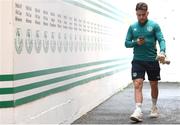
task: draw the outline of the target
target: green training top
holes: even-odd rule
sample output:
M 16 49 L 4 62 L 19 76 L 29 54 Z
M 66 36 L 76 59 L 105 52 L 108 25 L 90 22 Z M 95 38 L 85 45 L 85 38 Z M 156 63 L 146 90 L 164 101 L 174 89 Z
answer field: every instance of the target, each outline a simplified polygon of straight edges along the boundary
M 150 20 L 148 20 L 143 24 L 139 24 L 141 23 L 137 22 L 131 25 L 130 26 L 128 30 L 125 42 L 125 46 L 128 48 L 134 48 L 134 55 L 133 59 L 137 60 L 150 61 L 154 61 L 156 58 L 157 54 L 156 41 L 158 41 L 160 48 L 160 52 L 164 52 L 164 54 L 166 49 L 165 42 L 165 41 L 159 25 L 156 23 Z M 138 45 L 137 43 L 137 39 L 140 37 L 144 37 L 145 41 L 146 42 L 142 45 Z

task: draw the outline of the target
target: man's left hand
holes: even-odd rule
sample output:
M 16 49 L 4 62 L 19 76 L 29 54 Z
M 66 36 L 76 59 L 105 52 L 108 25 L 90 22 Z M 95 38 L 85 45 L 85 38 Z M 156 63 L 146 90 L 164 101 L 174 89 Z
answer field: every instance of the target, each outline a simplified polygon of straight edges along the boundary
M 166 56 L 164 52 L 160 52 L 159 56 L 158 54 L 158 58 L 160 62 L 160 63 L 164 64 L 165 62 L 165 58 Z

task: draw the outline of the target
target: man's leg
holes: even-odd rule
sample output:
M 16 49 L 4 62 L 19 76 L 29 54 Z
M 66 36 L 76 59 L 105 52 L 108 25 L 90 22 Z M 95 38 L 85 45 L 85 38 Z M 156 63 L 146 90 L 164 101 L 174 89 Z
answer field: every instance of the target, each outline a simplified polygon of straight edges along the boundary
M 158 80 L 160 80 L 160 69 L 159 62 L 155 61 L 156 62 L 151 62 L 147 63 L 147 71 L 148 79 L 150 82 L 151 89 L 152 105 L 150 116 L 151 117 L 158 117 L 159 115 L 157 107 L 156 103 L 157 105 L 158 95 Z
M 135 121 L 139 122 L 137 121 L 142 121 L 142 111 L 141 107 L 142 109 L 143 96 L 142 92 L 143 84 L 143 79 L 138 78 L 138 79 L 133 80 L 134 88 L 134 95 L 136 104 L 136 108 L 134 112 L 130 117 L 131 120 Z
M 158 92 L 158 81 L 150 81 L 151 89 L 152 104 L 152 107 L 150 117 L 158 117 L 159 114 L 157 108 Z
M 143 99 L 142 89 L 143 87 L 143 79 L 135 79 L 137 80 L 133 80 L 134 88 L 135 102 L 137 103 L 141 103 L 142 105 Z
M 157 102 L 158 96 L 158 81 L 150 81 L 151 89 L 151 95 L 153 104 L 155 107 Z
M 142 61 L 133 60 L 132 63 L 132 69 L 131 74 L 134 86 L 134 97 L 136 105 L 136 108 L 132 115 L 130 117 L 131 120 L 135 121 L 139 122 L 137 121 L 142 121 L 143 119 L 143 114 L 141 108 L 142 108 L 143 96 L 142 91 L 144 78 L 145 74 L 145 70 L 143 66 L 144 66 Z

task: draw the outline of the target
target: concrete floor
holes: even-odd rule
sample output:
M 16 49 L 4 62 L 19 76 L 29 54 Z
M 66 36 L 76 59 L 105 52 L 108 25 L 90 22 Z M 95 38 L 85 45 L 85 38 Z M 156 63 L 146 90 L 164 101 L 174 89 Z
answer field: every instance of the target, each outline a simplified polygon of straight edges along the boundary
M 129 119 L 129 117 L 134 110 L 135 106 L 134 101 L 134 93 L 133 86 L 132 84 L 122 91 L 119 92 L 98 106 L 91 111 L 84 115 L 73 123 L 74 124 L 130 124 L 134 123 Z M 139 124 L 180 124 L 180 83 L 174 83 L 168 82 L 170 83 L 159 83 L 159 95 L 158 106 L 160 114 L 160 118 L 149 118 L 149 114 L 151 106 L 150 86 L 149 83 L 144 83 L 143 92 L 144 99 L 143 104 L 143 109 L 142 107 L 144 120 Z

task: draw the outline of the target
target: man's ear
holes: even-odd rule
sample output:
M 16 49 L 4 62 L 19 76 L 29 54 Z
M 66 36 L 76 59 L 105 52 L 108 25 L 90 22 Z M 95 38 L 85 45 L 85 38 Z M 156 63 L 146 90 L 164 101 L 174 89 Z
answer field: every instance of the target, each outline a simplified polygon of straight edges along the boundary
M 147 17 L 149 15 L 149 11 L 147 11 Z

